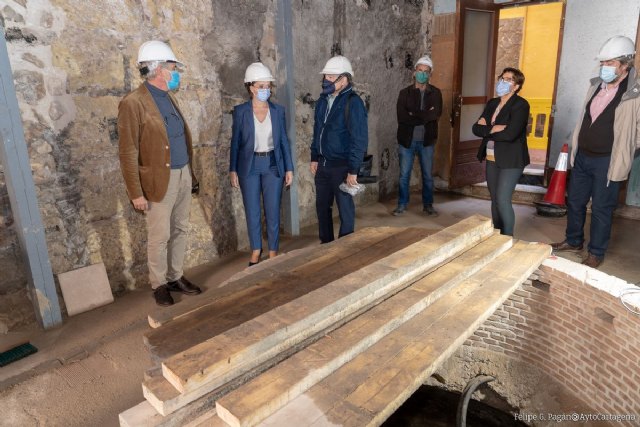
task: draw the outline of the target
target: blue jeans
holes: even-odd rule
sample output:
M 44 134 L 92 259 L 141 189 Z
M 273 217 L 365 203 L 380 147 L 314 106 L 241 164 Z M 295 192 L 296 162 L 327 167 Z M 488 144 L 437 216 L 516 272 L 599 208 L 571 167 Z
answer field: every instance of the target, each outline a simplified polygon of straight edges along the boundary
M 268 245 L 269 251 L 278 251 L 279 245 L 280 207 L 283 184 L 283 177 L 280 178 L 274 156 L 263 157 L 255 156 L 252 170 L 247 177 L 239 177 L 239 182 L 242 193 L 250 245 L 252 250 L 262 249 L 262 231 L 260 202 L 262 197 L 267 228 Z
M 524 168 L 498 168 L 494 161 L 486 161 L 486 176 L 488 189 L 491 197 L 491 202 L 492 220 L 494 228 L 499 229 L 501 234 L 513 236 L 515 221 L 515 215 L 512 204 L 512 196 L 519 179 L 522 175 Z
M 322 161 L 320 161 L 315 175 L 316 197 L 316 210 L 318 219 L 319 233 L 319 237 L 322 243 L 327 243 L 334 240 L 332 208 L 335 198 L 338 208 L 340 221 L 339 238 L 354 232 L 355 224 L 355 205 L 352 196 L 340 190 L 339 185 L 346 180 L 348 170 L 348 166 L 342 166 L 332 167 L 324 166 Z
M 433 179 L 431 174 L 433 162 L 434 145 L 424 146 L 421 141 L 412 141 L 411 145 L 408 149 L 401 145 L 398 145 L 398 151 L 400 166 L 400 172 L 398 198 L 398 207 L 406 207 L 409 202 L 409 188 L 412 168 L 415 154 L 419 158 L 422 176 L 422 202 L 424 207 L 433 204 Z
M 586 209 L 590 198 L 592 201 L 591 212 L 590 241 L 588 247 L 588 252 L 599 258 L 604 257 L 610 238 L 613 212 L 616 207 L 620 183 L 612 181 L 607 185 L 607 175 L 611 156 L 601 157 L 589 157 L 578 151 L 575 158 L 570 180 L 567 201 L 568 214 L 567 218 L 566 239 L 569 244 L 575 246 L 581 245 L 584 241 L 584 226 L 586 218 Z

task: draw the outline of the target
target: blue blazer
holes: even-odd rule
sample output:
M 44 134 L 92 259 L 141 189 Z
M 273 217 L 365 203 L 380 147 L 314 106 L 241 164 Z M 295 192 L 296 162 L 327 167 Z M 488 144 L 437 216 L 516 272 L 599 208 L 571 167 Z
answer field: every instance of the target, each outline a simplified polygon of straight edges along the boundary
M 229 172 L 235 172 L 241 177 L 247 177 L 253 168 L 255 136 L 254 118 L 251 101 L 235 106 L 233 113 L 233 117 Z M 272 133 L 274 145 L 274 155 L 280 177 L 284 177 L 286 171 L 294 171 L 290 146 L 286 132 L 285 112 L 282 106 L 269 102 L 269 106 L 272 125 Z

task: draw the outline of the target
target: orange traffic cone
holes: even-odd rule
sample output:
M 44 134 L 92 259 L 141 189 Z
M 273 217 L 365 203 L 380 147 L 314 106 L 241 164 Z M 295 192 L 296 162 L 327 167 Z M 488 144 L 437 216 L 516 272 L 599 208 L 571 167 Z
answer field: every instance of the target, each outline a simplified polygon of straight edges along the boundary
M 559 155 L 553 175 L 547 192 L 542 202 L 536 202 L 537 214 L 544 216 L 562 216 L 566 214 L 565 197 L 567 172 L 568 158 L 568 145 L 564 144 Z

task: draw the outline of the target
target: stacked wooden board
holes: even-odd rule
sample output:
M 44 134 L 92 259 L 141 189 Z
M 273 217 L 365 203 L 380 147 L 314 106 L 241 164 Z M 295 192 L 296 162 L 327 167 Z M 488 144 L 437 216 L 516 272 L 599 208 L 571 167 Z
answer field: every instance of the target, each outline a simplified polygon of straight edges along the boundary
M 308 249 L 248 272 L 181 313 L 173 309 L 151 317 L 150 324 L 155 327 L 144 338 L 153 359 L 162 367 L 151 372 L 142 385 L 146 401 L 120 415 L 122 426 L 219 425 L 379 425 L 467 338 L 550 253 L 549 246 L 519 242 L 514 245 L 511 238 L 495 234 L 488 219 L 475 215 L 433 235 L 421 228 L 369 228 L 332 243 Z

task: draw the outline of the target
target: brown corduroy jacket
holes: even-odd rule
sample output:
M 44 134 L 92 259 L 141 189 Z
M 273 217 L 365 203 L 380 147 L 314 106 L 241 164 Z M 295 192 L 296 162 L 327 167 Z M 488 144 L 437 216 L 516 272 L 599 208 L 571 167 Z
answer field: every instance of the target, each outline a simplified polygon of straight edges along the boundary
M 170 172 L 170 150 L 168 137 L 163 119 L 150 92 L 143 83 L 136 89 L 122 99 L 118 108 L 119 155 L 121 168 L 130 200 L 143 196 L 151 202 L 160 202 L 164 197 L 168 187 Z M 193 155 L 191 134 L 185 120 L 185 135 L 189 158 L 189 162 L 193 183 L 197 183 L 192 166 Z M 171 99 L 179 113 L 183 117 L 175 98 L 169 93 Z

